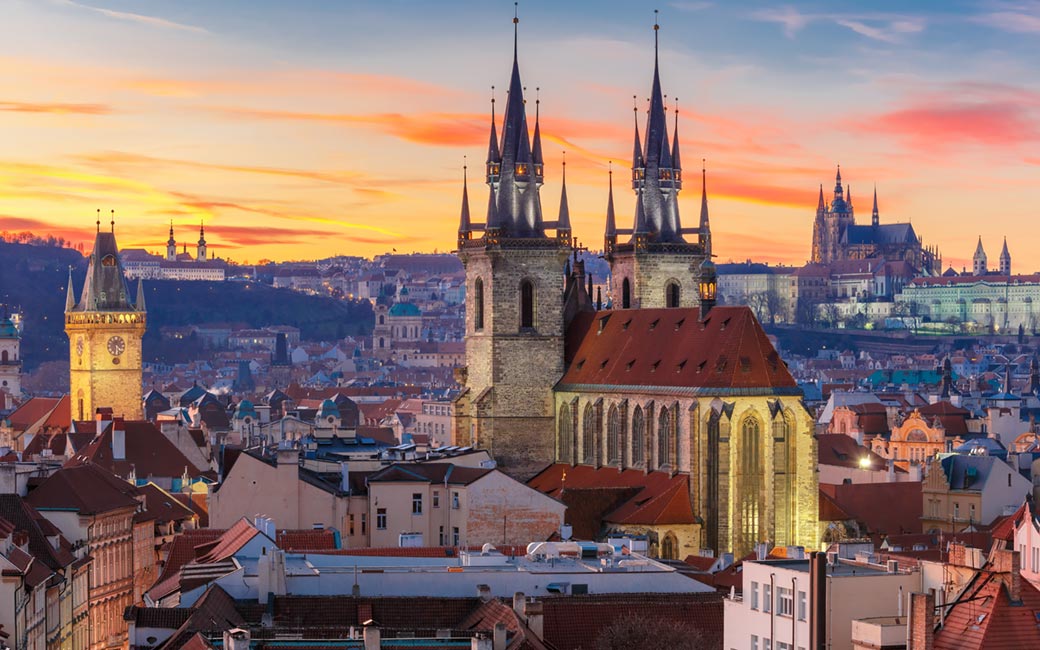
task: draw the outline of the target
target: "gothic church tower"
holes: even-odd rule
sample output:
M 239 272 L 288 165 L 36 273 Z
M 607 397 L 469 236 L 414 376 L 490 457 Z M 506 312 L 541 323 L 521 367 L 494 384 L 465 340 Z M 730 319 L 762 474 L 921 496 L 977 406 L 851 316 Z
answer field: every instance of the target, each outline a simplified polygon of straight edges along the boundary
M 636 115 L 631 184 L 637 198 L 633 229 L 617 229 L 614 222 L 612 192 L 609 201 L 603 253 L 611 268 L 611 294 L 614 308 L 694 307 L 699 304 L 698 284 L 701 264 L 711 256 L 711 238 L 708 216 L 706 194 L 703 187 L 699 227 L 683 229 L 676 197 L 682 188 L 682 171 L 679 146 L 677 114 L 673 141 L 669 143 L 666 111 L 659 73 L 657 39 L 659 26 L 655 24 L 655 60 L 649 110 L 645 130 L 645 140 L 640 141 L 637 110 Z M 685 234 L 696 235 L 696 242 L 687 242 Z M 628 242 L 619 242 L 619 235 L 630 235 Z
M 80 299 L 76 301 L 70 269 L 65 314 L 65 329 L 70 341 L 70 394 L 73 419 L 92 420 L 98 407 L 112 407 L 114 415 L 137 420 L 142 419 L 142 340 L 146 325 L 146 313 L 142 282 L 138 283 L 136 302 L 132 302 L 119 257 L 112 221 L 112 232 L 101 232 L 99 219 L 96 237 Z
M 529 132 L 523 88 L 519 71 L 514 17 L 514 57 L 501 134 L 497 134 L 492 103 L 492 124 L 485 172 L 490 195 L 484 224 L 471 221 L 468 199 L 468 187 L 464 186 L 458 238 L 458 254 L 466 270 L 466 367 L 460 370 L 460 379 L 466 388 L 455 404 L 455 444 L 470 444 L 489 450 L 505 472 L 524 480 L 545 466 L 554 457 L 554 418 L 552 388 L 564 371 L 564 321 L 563 308 L 564 266 L 571 249 L 571 234 L 564 197 L 558 221 L 543 221 L 540 192 L 545 174 L 537 112 L 533 140 Z M 547 228 L 555 231 L 552 237 L 546 234 Z

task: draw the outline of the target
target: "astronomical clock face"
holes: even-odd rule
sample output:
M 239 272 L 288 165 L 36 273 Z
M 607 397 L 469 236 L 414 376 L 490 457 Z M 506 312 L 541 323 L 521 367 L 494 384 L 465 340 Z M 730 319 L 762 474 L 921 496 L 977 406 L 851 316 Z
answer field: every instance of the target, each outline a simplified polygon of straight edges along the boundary
M 115 357 L 120 356 L 125 350 L 125 342 L 120 336 L 112 336 L 107 343 L 107 351 Z

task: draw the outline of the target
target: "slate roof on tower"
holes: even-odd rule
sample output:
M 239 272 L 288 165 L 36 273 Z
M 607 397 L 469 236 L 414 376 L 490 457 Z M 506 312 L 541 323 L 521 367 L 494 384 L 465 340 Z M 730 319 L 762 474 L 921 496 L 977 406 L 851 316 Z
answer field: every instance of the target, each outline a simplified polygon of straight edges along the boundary
M 99 230 L 96 235 L 93 249 L 90 256 L 86 278 L 79 301 L 69 311 L 137 311 L 131 300 L 131 294 L 124 275 L 114 232 L 104 232 Z M 70 277 L 70 294 L 71 292 L 71 275 Z
M 801 394 L 797 384 L 749 308 L 745 306 L 714 307 L 702 322 L 699 308 L 648 309 L 586 312 L 578 315 L 568 330 L 565 345 L 566 371 L 557 388 L 565 390 L 583 386 L 611 387 L 642 386 L 665 387 L 676 391 L 720 394 L 726 391 L 738 391 L 742 394 Z

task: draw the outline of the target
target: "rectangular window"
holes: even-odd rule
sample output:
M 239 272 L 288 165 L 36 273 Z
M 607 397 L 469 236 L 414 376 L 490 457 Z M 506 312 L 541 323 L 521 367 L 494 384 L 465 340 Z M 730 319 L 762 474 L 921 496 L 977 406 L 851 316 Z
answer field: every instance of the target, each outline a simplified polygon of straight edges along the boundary
M 751 644 L 750 646 L 751 650 L 758 650 L 758 640 L 759 640 L 757 635 L 751 635 Z
M 432 495 L 432 508 L 439 508 L 439 502 L 440 498 L 439 491 L 434 491 Z
M 387 512 L 385 508 L 377 508 L 376 526 L 378 530 L 385 530 L 387 526 Z
M 785 642 L 776 641 L 776 650 L 792 650 L 792 646 Z
M 456 509 L 456 510 L 460 508 L 460 495 L 458 491 L 453 491 L 452 496 L 452 509 Z
M 751 610 L 758 610 L 759 607 L 758 602 L 758 593 L 759 583 L 752 581 L 751 584 Z
M 421 515 L 423 510 L 423 499 L 421 493 L 413 493 L 412 498 L 412 515 Z
M 439 545 L 444 547 L 446 543 L 445 536 L 445 531 L 444 526 L 439 526 Z
M 367 513 L 362 513 L 360 516 L 360 527 L 361 535 L 367 535 Z
M 772 650 L 772 643 L 771 639 L 767 638 L 764 638 L 762 644 L 762 650 Z
M 777 605 L 776 610 L 778 615 L 788 617 L 793 616 L 794 606 L 792 589 L 777 586 Z
M 762 588 L 763 592 L 762 605 L 762 611 L 769 614 L 772 610 L 772 585 L 763 585 Z M 767 638 L 766 642 L 768 642 Z
M 805 621 L 807 616 L 807 595 L 805 591 L 798 591 L 798 620 Z
M 954 519 L 960 518 L 959 517 L 959 504 L 958 502 L 954 502 L 953 515 Z
M 348 517 L 348 523 L 349 536 L 355 536 L 355 517 L 352 513 Z
M 460 542 L 460 532 L 459 527 L 453 527 L 452 532 L 452 546 L 459 546 Z
M 974 503 L 973 503 L 969 505 L 970 511 L 970 520 L 974 522 L 976 513 L 976 508 Z

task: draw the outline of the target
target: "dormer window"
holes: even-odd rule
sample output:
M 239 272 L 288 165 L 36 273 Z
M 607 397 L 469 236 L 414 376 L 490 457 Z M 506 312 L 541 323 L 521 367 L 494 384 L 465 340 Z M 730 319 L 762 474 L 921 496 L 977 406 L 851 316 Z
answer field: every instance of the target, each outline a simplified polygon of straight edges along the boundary
M 543 174 L 543 165 L 541 164 L 535 164 L 534 167 L 534 172 L 536 176 L 542 176 Z
M 516 175 L 521 176 L 526 176 L 528 173 L 528 167 L 526 163 L 516 163 L 515 167 L 515 171 Z
M 662 180 L 669 180 L 673 177 L 670 169 L 659 169 L 659 178 Z
M 114 255 L 109 254 L 104 256 L 101 261 L 103 267 L 112 267 L 116 266 L 116 259 Z

